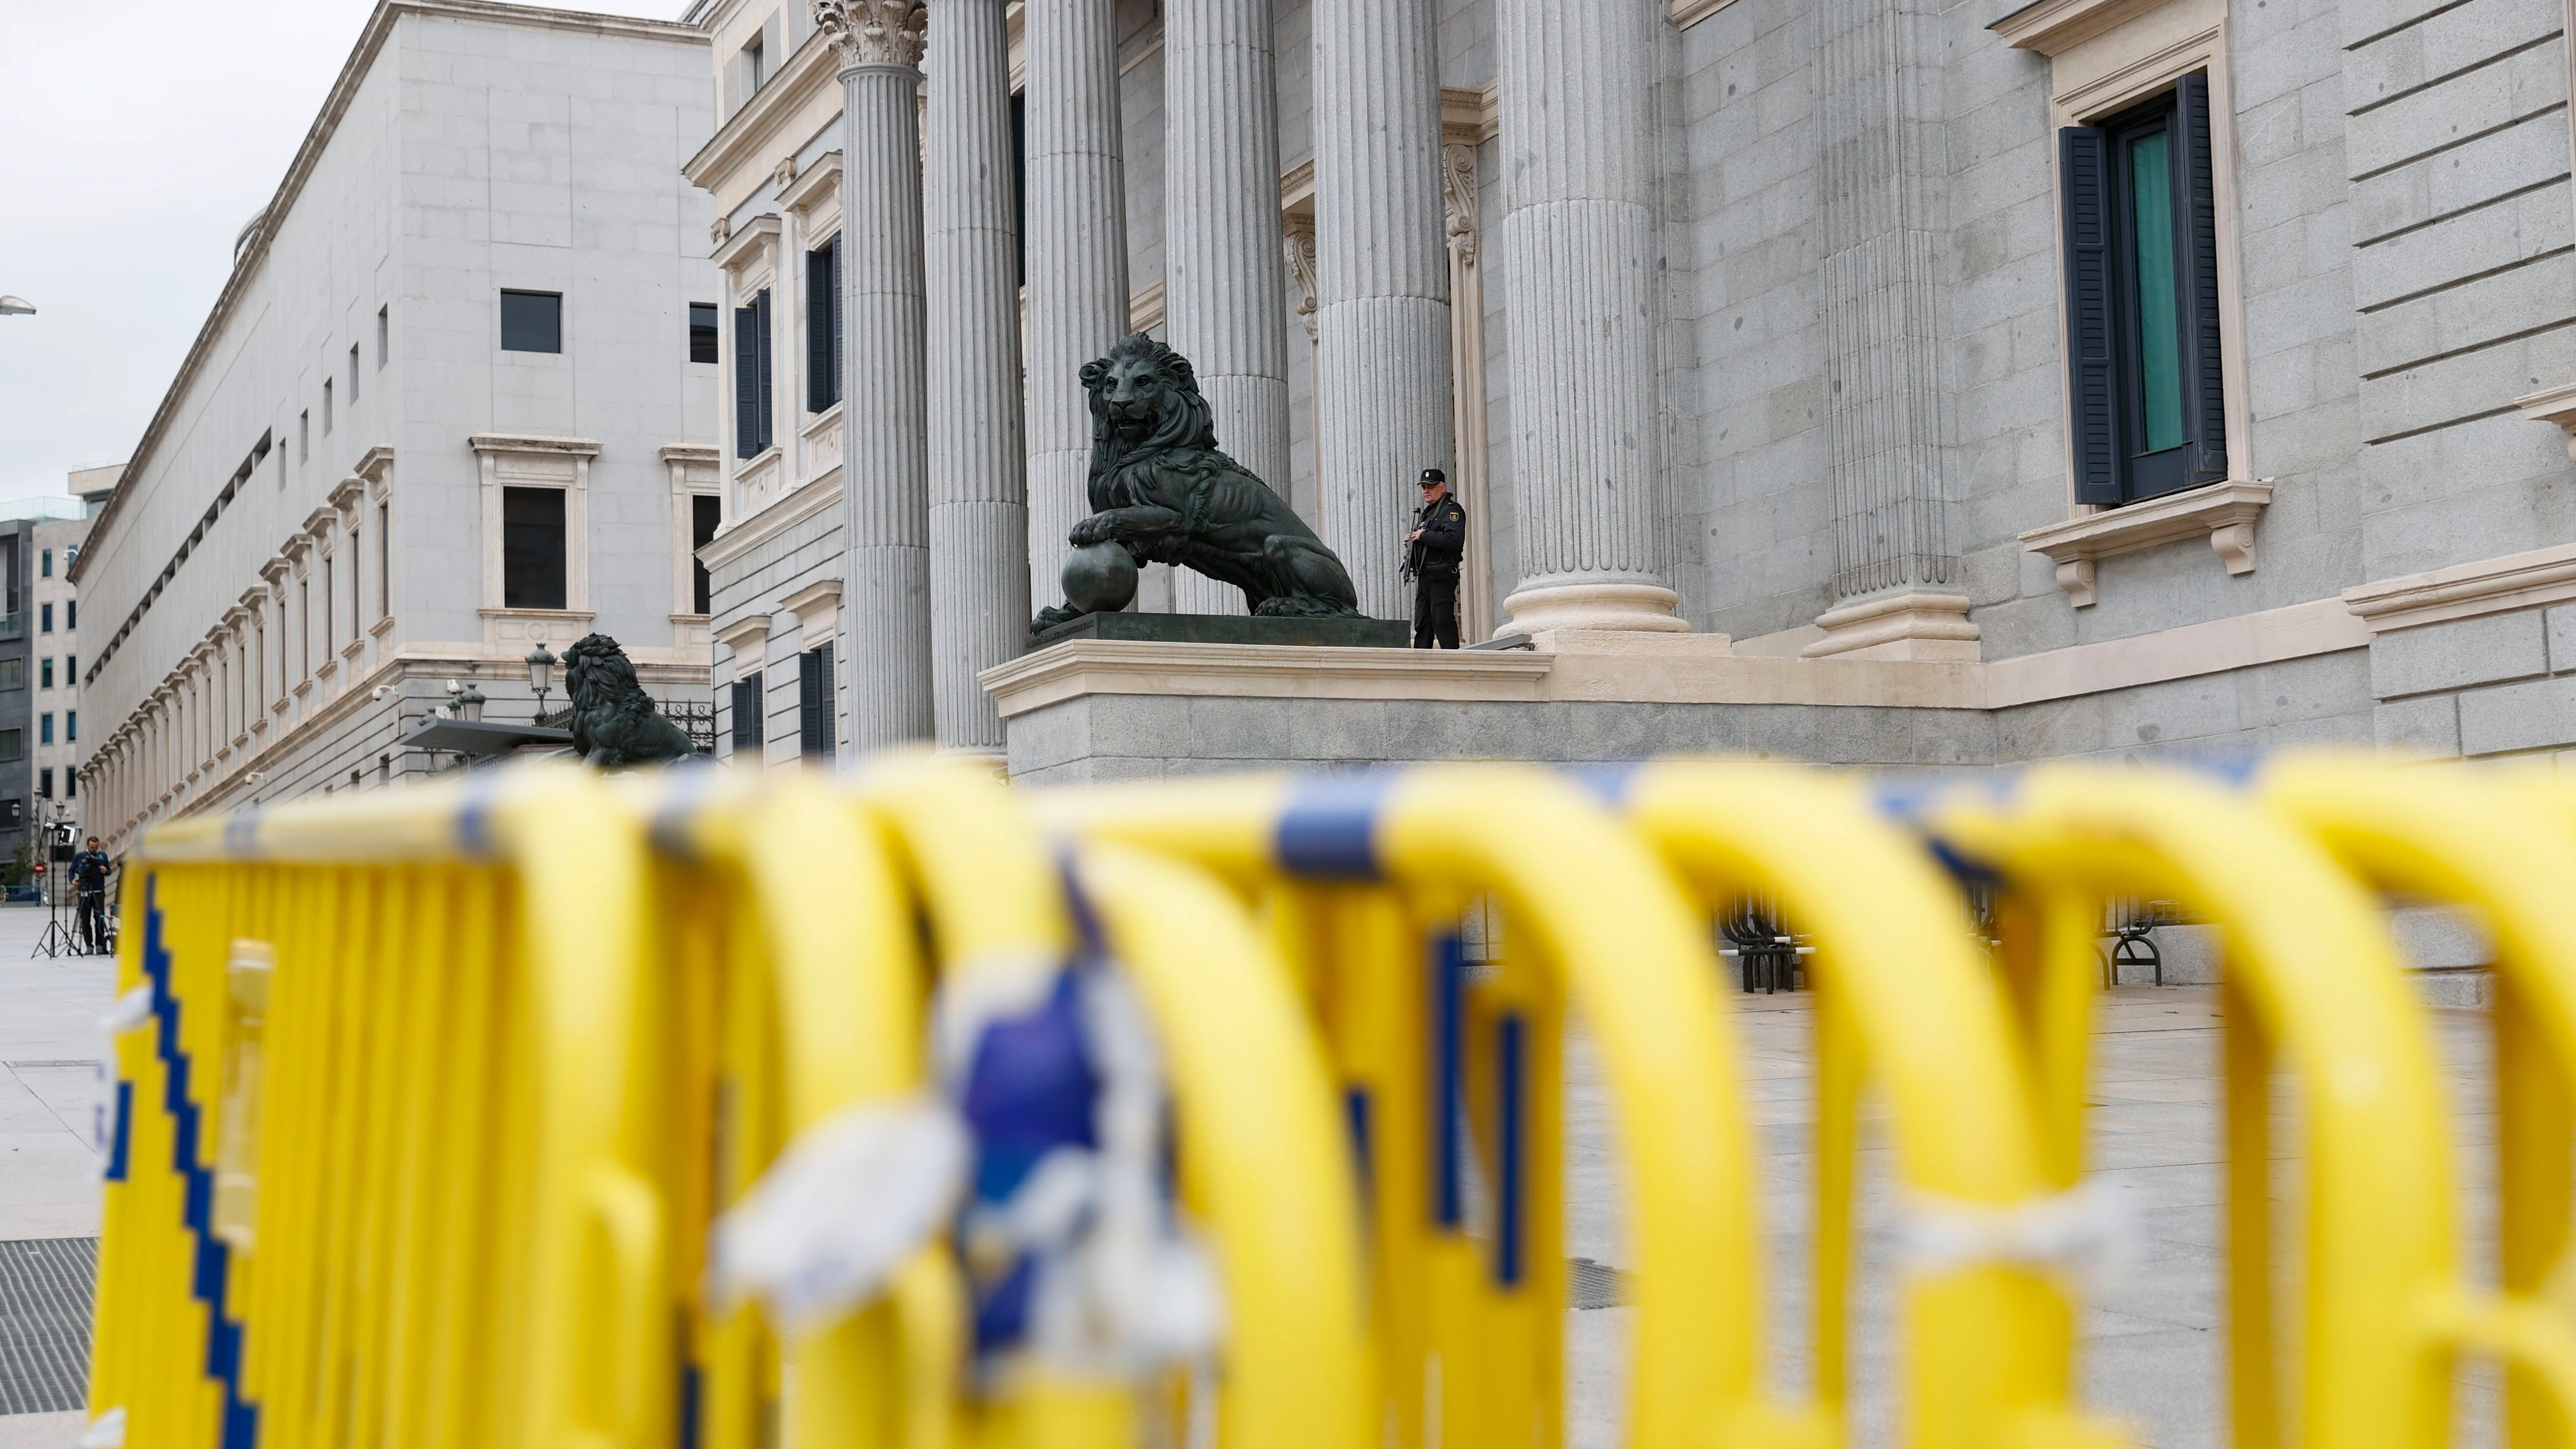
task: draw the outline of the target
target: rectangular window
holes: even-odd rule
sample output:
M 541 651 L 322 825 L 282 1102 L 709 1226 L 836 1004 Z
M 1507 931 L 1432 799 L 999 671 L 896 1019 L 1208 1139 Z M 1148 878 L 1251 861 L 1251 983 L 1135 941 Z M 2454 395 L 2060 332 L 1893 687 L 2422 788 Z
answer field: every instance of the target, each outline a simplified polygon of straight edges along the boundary
M 756 93 L 767 80 L 765 36 L 756 33 L 740 52 L 746 95 Z
M 743 459 L 756 457 L 772 445 L 773 399 L 771 349 L 771 293 L 766 288 L 757 293 L 752 304 L 735 310 L 737 456 Z
M 39 661 L 39 688 L 50 689 L 55 686 L 55 660 L 47 656 Z
M 77 731 L 77 710 L 65 712 L 65 743 L 76 743 L 78 738 Z
M 764 743 L 764 698 L 761 672 L 756 671 L 731 685 L 733 749 L 737 757 L 760 750 Z
M 48 712 L 39 715 L 39 743 L 45 745 L 54 744 L 54 715 Z
M 299 412 L 299 429 L 298 462 L 309 461 L 310 451 L 310 411 Z M 281 465 L 281 484 L 283 481 L 283 465 Z
M 334 384 L 331 379 L 324 379 L 322 391 L 322 432 L 327 438 L 333 431 L 334 421 L 333 394 Z
M 51 799 L 53 795 L 53 782 L 54 770 L 50 767 L 40 768 L 37 793 L 40 798 Z
M 711 613 L 711 579 L 708 568 L 693 556 L 712 542 L 721 520 L 721 501 L 718 495 L 692 495 L 690 502 L 692 513 L 691 523 L 693 592 L 692 611 L 701 615 Z
M 77 798 L 77 790 L 78 770 L 74 768 L 67 768 L 64 773 L 65 799 Z
M 503 531 L 504 607 L 523 609 L 566 609 L 566 493 L 563 489 L 507 487 L 503 491 Z
M 75 687 L 77 683 L 76 655 L 66 654 L 63 658 L 64 687 L 68 688 Z
M 389 501 L 380 501 L 377 508 L 377 522 L 376 539 L 379 566 L 377 576 L 378 583 L 377 600 L 379 619 L 390 615 L 389 557 Z
M 362 631 L 365 623 L 363 595 L 362 561 L 363 555 L 358 531 L 353 526 L 346 535 L 347 551 L 352 562 L 350 584 L 352 637 L 353 643 Z
M 716 304 L 690 303 L 689 308 L 689 362 L 697 364 L 714 364 L 719 362 L 719 309 Z
M 505 350 L 545 353 L 561 353 L 561 293 L 502 290 L 501 295 L 501 348 Z
M 350 386 L 349 391 L 349 400 L 354 403 L 360 396 L 361 349 L 359 344 L 353 342 L 350 348 L 348 357 Z
M 298 661 L 297 678 L 309 678 L 311 673 L 311 620 L 309 580 L 299 578 L 297 582 L 298 595 L 296 608 L 298 627 L 295 632 Z
M 77 629 L 77 599 L 65 601 L 65 626 L 67 630 Z
M 389 355 L 389 304 L 380 308 L 376 316 L 377 366 L 380 370 L 386 365 Z
M 16 688 L 23 687 L 25 682 L 24 660 L 19 658 L 0 659 L 0 688 Z
M 2222 480 L 2227 476 L 2216 258 L 2214 176 L 2206 76 L 2183 76 L 2174 91 L 2093 125 L 2063 128 L 2059 133 L 2072 439 L 2078 502 L 2113 506 Z
M 24 757 L 24 730 L 16 728 L 0 729 L 0 760 L 14 760 Z
M 821 413 L 840 401 L 842 394 L 842 299 L 839 237 L 807 253 L 807 282 L 806 293 L 808 412 Z
M 322 636 L 325 664 L 329 662 L 336 645 L 336 609 L 335 558 L 327 553 L 322 560 L 324 606 L 322 613 Z
M 799 656 L 799 715 L 800 753 L 806 757 L 828 762 L 833 758 L 836 735 L 833 646 L 829 642 Z
M 40 632 L 51 633 L 54 627 L 54 607 L 52 603 L 44 603 L 39 606 L 40 622 Z
M 54 551 L 49 547 L 40 551 L 40 577 L 51 578 L 53 574 Z

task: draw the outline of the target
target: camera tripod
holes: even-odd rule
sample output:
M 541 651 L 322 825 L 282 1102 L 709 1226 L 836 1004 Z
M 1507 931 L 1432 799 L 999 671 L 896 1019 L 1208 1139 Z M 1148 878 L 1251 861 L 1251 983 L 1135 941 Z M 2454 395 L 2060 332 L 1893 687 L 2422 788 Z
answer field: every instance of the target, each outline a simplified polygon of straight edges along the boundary
M 82 932 L 78 882 L 54 872 L 52 859 L 41 862 L 46 873 L 39 877 L 48 908 L 48 924 L 31 950 L 30 957 L 86 956 L 113 953 L 113 926 L 106 917 L 103 892 L 97 932 Z M 49 848 L 57 842 L 68 846 L 73 823 L 61 817 L 61 807 L 54 807 L 57 818 L 42 823 L 39 834 Z M 63 918 L 67 903 L 73 912 L 73 922 L 67 926 Z M 48 848 L 44 853 L 49 858 L 53 852 Z

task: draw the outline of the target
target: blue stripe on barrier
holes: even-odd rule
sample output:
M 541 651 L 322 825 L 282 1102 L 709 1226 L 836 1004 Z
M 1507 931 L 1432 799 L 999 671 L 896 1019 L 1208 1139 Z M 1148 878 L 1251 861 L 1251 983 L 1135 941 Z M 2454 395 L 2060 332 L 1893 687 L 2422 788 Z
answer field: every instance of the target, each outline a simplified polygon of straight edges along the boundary
M 1373 834 L 1382 802 L 1395 777 L 1390 771 L 1365 770 L 1314 774 L 1297 779 L 1277 828 L 1275 849 L 1282 869 L 1305 879 L 1372 881 L 1381 875 Z
M 1508 1289 L 1522 1281 L 1525 1254 L 1526 1134 L 1525 1115 L 1525 1021 L 1518 1013 L 1503 1015 L 1497 1026 L 1498 1162 L 1496 1191 L 1498 1210 L 1494 1274 L 1497 1282 Z
M 116 1102 L 111 1151 L 105 1174 L 106 1181 L 123 1181 L 129 1178 L 130 1131 L 133 1094 L 133 1082 L 120 1079 L 116 1084 Z
M 1344 1089 L 1344 1106 L 1355 1166 L 1355 1176 L 1364 1208 L 1364 1221 L 1374 1221 L 1365 1215 L 1365 1204 L 1374 1200 L 1373 1153 L 1370 1094 L 1366 1088 L 1354 1086 Z
M 1565 771 L 1568 778 L 1614 811 L 1624 810 L 1637 775 L 1647 762 L 1629 761 L 1625 762 L 1591 763 L 1568 766 Z
M 207 1370 L 225 1389 L 220 1449 L 255 1449 L 259 1409 L 241 1398 L 240 1377 L 243 1325 L 229 1314 L 224 1303 L 229 1275 L 229 1247 L 211 1231 L 212 1174 L 197 1159 L 202 1116 L 187 1092 L 192 1060 L 179 1044 L 180 1006 L 170 984 L 172 961 L 163 936 L 163 918 L 157 904 L 157 875 L 145 878 L 145 933 L 142 967 L 151 986 L 156 1048 L 165 1072 L 164 1108 L 173 1121 L 173 1166 L 185 1184 L 183 1218 L 194 1244 L 191 1293 L 208 1305 Z M 120 1125 L 120 1158 L 125 1137 Z
M 1455 934 L 1441 937 L 1431 953 L 1429 983 L 1431 994 L 1435 1081 L 1430 1095 L 1436 1115 L 1430 1136 L 1433 1146 L 1434 1219 L 1442 1227 L 1455 1228 L 1463 1224 L 1463 1158 L 1465 1149 L 1464 964 L 1461 942 Z
M 458 847 L 467 854 L 480 858 L 489 858 L 499 853 L 491 828 L 491 817 L 505 772 L 495 766 L 469 772 L 456 820 Z

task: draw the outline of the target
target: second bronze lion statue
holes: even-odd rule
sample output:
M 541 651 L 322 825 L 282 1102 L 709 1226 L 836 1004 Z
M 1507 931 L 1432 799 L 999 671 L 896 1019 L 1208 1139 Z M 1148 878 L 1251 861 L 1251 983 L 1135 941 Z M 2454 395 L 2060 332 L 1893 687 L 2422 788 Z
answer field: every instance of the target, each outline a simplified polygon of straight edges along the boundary
M 1095 428 L 1088 488 L 1092 514 L 1073 527 L 1068 541 L 1078 549 L 1109 541 L 1123 545 L 1137 561 L 1178 564 L 1242 589 L 1249 612 L 1258 616 L 1359 617 L 1356 589 L 1342 562 L 1273 489 L 1217 447 L 1211 415 L 1188 360 L 1142 332 L 1128 337 L 1081 371 Z M 1081 616 L 1076 608 L 1049 608 L 1034 621 L 1039 630 Z
M 688 758 L 697 752 L 682 728 L 661 714 L 640 685 L 632 664 L 614 638 L 593 632 L 567 649 L 564 656 L 574 749 L 586 763 L 602 769 L 616 769 Z

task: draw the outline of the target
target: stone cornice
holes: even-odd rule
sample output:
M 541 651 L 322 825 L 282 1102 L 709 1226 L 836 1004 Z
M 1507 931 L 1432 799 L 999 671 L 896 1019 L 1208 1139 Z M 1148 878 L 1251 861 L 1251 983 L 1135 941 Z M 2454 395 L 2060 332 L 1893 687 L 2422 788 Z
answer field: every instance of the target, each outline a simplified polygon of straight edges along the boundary
M 179 404 L 207 362 L 226 323 L 230 320 L 363 82 L 399 22 L 406 17 L 445 19 L 605 36 L 668 41 L 707 49 L 711 38 L 693 26 L 671 22 L 499 3 L 495 0 L 380 0 L 266 208 L 250 244 L 237 256 L 225 284 L 126 465 L 123 480 L 138 480 L 162 441 Z M 128 490 L 120 485 L 94 523 L 92 536 L 102 536 L 119 513 Z
M 1671 0 L 1670 16 L 1677 28 L 1686 29 L 1732 4 L 1735 0 Z
M 836 467 L 807 482 L 766 507 L 722 531 L 699 552 L 699 559 L 711 570 L 732 564 L 751 550 L 802 523 L 837 507 L 841 496 L 841 469 Z
M 2031 50 L 2053 57 L 2128 20 L 2162 6 L 2169 0 L 2035 0 L 1988 26 L 2011 47 Z
M 777 213 L 763 213 L 730 234 L 724 243 L 715 249 L 711 259 L 721 271 L 736 271 L 744 264 L 749 253 L 763 246 L 774 245 L 781 232 L 781 222 Z
M 765 638 L 771 628 L 772 616 L 767 614 L 745 616 L 710 632 L 714 642 L 722 644 L 739 656 L 745 653 L 743 644 L 756 636 Z
M 2576 543 L 2562 545 L 2375 581 L 2343 590 L 2344 604 L 2375 634 L 2427 624 L 2532 608 L 2576 599 Z
M 791 183 L 780 189 L 777 201 L 782 210 L 807 212 L 828 196 L 836 196 L 843 167 L 841 152 L 836 149 L 825 153 L 801 171 Z
M 583 438 L 540 435 L 476 434 L 468 438 L 468 445 L 476 454 L 535 454 L 594 457 L 602 450 L 598 441 Z
M 2057 563 L 2058 582 L 2078 608 L 2094 602 L 2094 565 L 2097 560 L 2192 537 L 2205 537 L 2233 576 L 2251 572 L 2255 566 L 2253 525 L 2272 496 L 2271 481 L 2265 480 L 2222 481 L 2067 520 L 2017 535 L 2026 551 L 2044 553 Z

